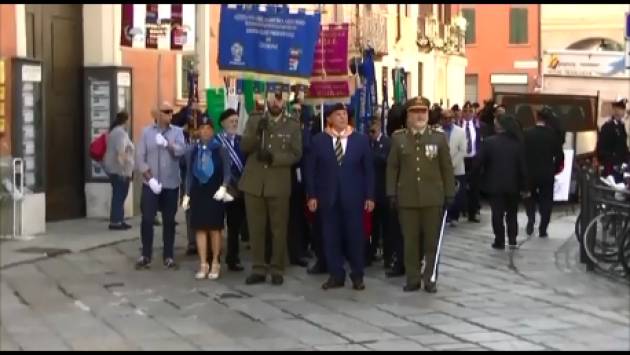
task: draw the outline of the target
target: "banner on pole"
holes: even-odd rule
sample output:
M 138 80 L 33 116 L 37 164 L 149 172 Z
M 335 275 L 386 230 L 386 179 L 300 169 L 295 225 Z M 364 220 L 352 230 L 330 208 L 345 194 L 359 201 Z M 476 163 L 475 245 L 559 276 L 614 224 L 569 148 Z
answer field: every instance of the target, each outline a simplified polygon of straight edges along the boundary
M 307 14 L 303 9 L 293 13 L 287 6 L 272 6 L 232 5 L 222 4 L 220 21 L 219 36 L 218 65 L 222 75 L 229 76 L 256 78 L 262 80 L 303 83 L 308 83 L 312 73 L 315 47 L 319 34 L 320 22 L 320 13 Z
M 333 24 L 325 26 L 321 26 L 319 39 L 316 45 L 313 70 L 313 76 L 306 97 L 306 101 L 310 103 L 318 103 L 348 101 L 351 95 L 351 91 L 348 74 L 348 39 L 349 27 L 347 23 Z
M 173 50 L 191 52 L 195 52 L 195 19 L 195 4 L 122 4 L 121 35 L 121 46 L 126 47 L 144 49 Z

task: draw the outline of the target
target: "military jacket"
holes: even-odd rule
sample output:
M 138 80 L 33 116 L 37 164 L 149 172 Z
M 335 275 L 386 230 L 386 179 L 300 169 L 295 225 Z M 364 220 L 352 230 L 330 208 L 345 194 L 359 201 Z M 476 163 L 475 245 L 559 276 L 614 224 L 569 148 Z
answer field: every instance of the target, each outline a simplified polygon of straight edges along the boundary
M 448 143 L 444 134 L 431 128 L 427 127 L 424 133 L 414 135 L 410 129 L 402 129 L 393 133 L 390 151 L 387 162 L 386 191 L 388 197 L 397 196 L 398 207 L 411 208 L 442 206 L 447 198 L 453 198 L 455 193 L 455 187 L 453 169 Z
M 276 123 L 269 117 L 269 127 L 264 133 L 262 137 L 257 134 L 258 123 L 266 114 L 259 113 L 251 116 L 247 122 L 241 141 L 241 149 L 248 157 L 244 167 L 243 174 L 239 182 L 239 190 L 256 196 L 273 197 L 290 197 L 291 191 L 291 166 L 298 162 L 302 155 L 302 137 L 299 123 L 283 112 L 282 116 Z M 269 165 L 258 160 L 257 153 L 263 144 L 273 157 L 273 162 Z

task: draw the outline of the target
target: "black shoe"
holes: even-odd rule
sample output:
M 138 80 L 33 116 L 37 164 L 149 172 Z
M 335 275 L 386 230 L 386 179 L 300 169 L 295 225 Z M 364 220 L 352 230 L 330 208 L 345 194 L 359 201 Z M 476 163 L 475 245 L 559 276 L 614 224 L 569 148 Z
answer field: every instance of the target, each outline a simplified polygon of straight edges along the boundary
M 337 280 L 331 277 L 329 277 L 329 279 L 323 284 L 322 285 L 322 289 L 326 290 L 336 288 L 341 288 L 345 286 L 345 283 L 346 282 Z
M 365 285 L 363 281 L 363 280 L 362 276 L 361 278 L 357 278 L 352 280 L 353 288 L 355 290 L 363 290 L 365 289 Z
M 165 268 L 168 269 L 177 270 L 179 267 L 172 258 L 166 258 L 163 263 Z
M 120 223 L 127 229 L 130 229 L 134 227 L 130 225 L 125 222 Z
M 321 263 L 317 262 L 311 267 L 307 269 L 307 273 L 310 274 L 326 274 L 327 272 L 327 268 L 323 265 Z
M 147 269 L 149 270 L 151 261 L 148 258 L 141 256 L 138 260 L 135 265 L 136 270 Z
M 110 224 L 108 228 L 110 230 L 115 230 L 119 231 L 122 230 L 126 230 L 130 228 L 131 227 L 127 228 L 124 224 Z
M 266 281 L 266 277 L 265 275 L 255 274 L 251 274 L 246 278 L 245 282 L 247 285 L 251 285 L 256 284 L 263 283 Z
M 492 244 L 491 247 L 498 250 L 503 250 L 505 249 L 505 245 L 503 244 L 497 244 L 496 242 Z
M 515 243 L 513 244 L 509 244 L 509 248 L 510 250 L 514 250 L 518 249 L 518 245 Z
M 271 277 L 271 281 L 272 285 L 282 285 L 284 281 L 283 276 L 281 275 L 272 275 Z
M 386 272 L 386 277 L 391 278 L 404 276 L 405 274 L 405 272 L 404 267 L 402 267 L 394 265 L 391 270 Z
M 529 237 L 530 236 L 533 234 L 534 228 L 534 223 L 532 222 L 528 222 L 526 226 L 526 233 Z
M 437 288 L 436 283 L 428 282 L 430 283 L 425 284 L 424 289 L 426 292 L 431 293 L 435 293 L 437 292 Z
M 189 246 L 186 251 L 185 255 L 188 256 L 194 256 L 198 254 L 198 252 L 196 246 Z
M 237 263 L 233 264 L 228 264 L 228 270 L 230 271 L 239 272 L 244 270 L 244 268 L 240 263 Z
M 407 284 L 403 287 L 403 291 L 406 292 L 414 292 L 419 290 L 420 288 L 420 283 L 416 283 L 418 284 Z
M 473 218 L 469 218 L 468 221 L 472 223 L 480 223 L 480 220 L 478 218 L 474 217 Z
M 300 259 L 293 260 L 289 263 L 292 265 L 294 265 L 302 267 L 307 267 L 308 265 L 308 260 L 307 260 L 304 258 L 298 258 Z
M 548 236 L 547 232 L 546 231 L 544 232 L 539 232 L 539 237 L 542 238 L 547 238 Z

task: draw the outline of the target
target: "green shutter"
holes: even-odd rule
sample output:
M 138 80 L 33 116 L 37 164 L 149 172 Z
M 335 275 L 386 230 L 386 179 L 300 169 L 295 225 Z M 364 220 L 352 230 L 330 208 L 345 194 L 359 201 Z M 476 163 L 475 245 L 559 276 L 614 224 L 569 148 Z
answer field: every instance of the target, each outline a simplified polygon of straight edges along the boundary
M 528 12 L 526 8 L 510 8 L 510 44 L 528 44 Z
M 475 9 L 462 9 L 462 13 L 467 22 L 466 30 L 465 35 L 465 44 L 474 44 L 476 40 L 476 28 L 475 13 Z

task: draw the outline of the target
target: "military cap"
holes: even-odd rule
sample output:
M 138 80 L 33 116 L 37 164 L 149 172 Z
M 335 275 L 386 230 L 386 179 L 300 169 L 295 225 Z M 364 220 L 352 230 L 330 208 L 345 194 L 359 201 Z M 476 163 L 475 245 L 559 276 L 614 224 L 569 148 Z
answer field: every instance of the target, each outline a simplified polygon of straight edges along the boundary
M 407 101 L 406 106 L 406 110 L 408 111 L 410 110 L 419 108 L 424 107 L 428 110 L 430 106 L 430 101 L 426 98 L 421 96 L 417 96 Z
M 209 112 L 206 112 L 202 114 L 197 116 L 197 120 L 196 124 L 198 128 L 199 128 L 204 125 L 208 125 L 212 127 L 214 130 L 214 124 L 208 113 Z

